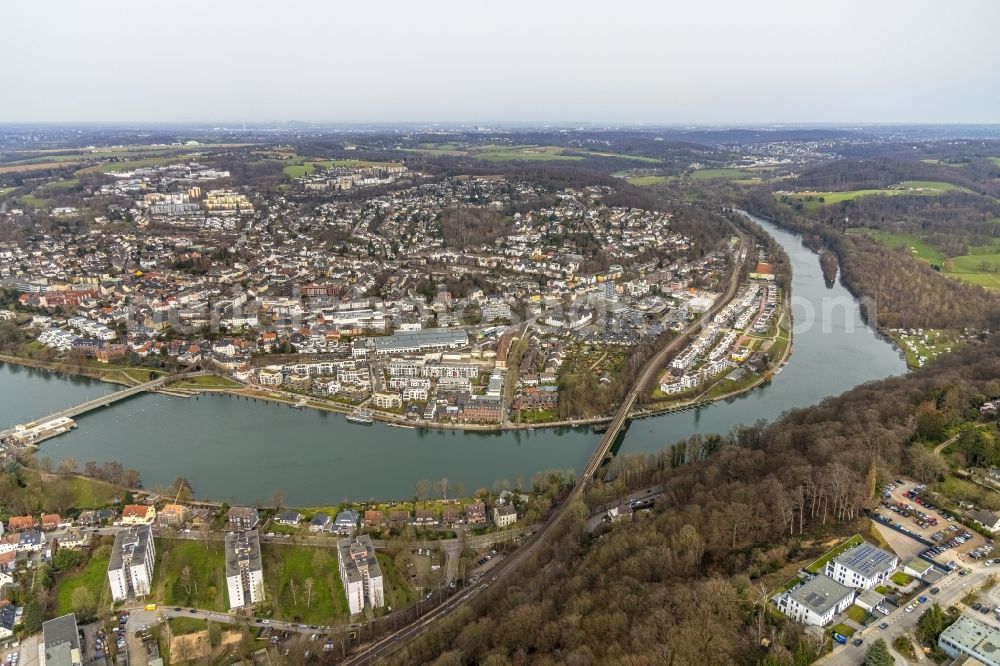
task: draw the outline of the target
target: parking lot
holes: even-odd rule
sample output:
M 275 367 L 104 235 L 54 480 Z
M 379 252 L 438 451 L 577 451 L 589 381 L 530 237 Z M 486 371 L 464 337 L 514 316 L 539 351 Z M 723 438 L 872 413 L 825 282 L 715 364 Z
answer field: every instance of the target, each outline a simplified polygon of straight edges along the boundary
M 877 513 L 902 529 L 936 544 L 927 555 L 943 564 L 953 561 L 979 560 L 991 556 L 991 546 L 982 535 L 966 528 L 951 516 L 923 498 L 924 487 L 914 482 L 900 479 L 889 483 L 883 488 L 882 505 L 877 509 Z

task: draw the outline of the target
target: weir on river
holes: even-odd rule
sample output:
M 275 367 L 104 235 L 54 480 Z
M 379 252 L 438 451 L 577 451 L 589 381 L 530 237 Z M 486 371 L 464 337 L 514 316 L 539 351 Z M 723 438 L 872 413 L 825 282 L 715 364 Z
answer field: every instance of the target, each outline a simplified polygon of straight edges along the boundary
M 72 457 L 78 462 L 116 460 L 140 471 L 146 488 L 170 484 L 178 475 L 188 479 L 199 497 L 247 503 L 266 501 L 280 489 L 287 505 L 316 506 L 348 500 L 413 498 L 417 481 L 448 478 L 453 495 L 493 487 L 498 480 L 527 487 L 535 473 L 551 469 L 582 469 L 600 436 L 587 427 L 489 433 L 397 428 L 378 423 L 368 427 L 352 425 L 337 414 L 258 403 L 220 395 L 203 395 L 198 401 L 148 393 L 78 418 L 79 429 L 44 443 L 41 453 L 55 458 Z M 802 246 L 797 235 L 756 219 L 783 246 L 791 259 L 794 332 L 794 349 L 788 363 L 773 382 L 734 399 L 703 408 L 633 421 L 620 448 L 621 453 L 654 451 L 695 433 L 729 432 L 736 425 L 776 419 L 787 409 L 807 406 L 866 382 L 905 372 L 905 363 L 896 349 L 862 322 L 856 304 L 842 284 L 826 287 L 817 255 Z M 0 369 L 0 429 L 8 428 L 29 416 L 46 414 L 115 389 L 99 382 L 4 365 Z

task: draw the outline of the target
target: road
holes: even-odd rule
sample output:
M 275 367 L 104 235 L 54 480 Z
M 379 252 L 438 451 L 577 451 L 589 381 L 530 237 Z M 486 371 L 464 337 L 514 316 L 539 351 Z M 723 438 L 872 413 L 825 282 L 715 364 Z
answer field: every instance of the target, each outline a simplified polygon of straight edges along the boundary
M 409 625 L 362 648 L 342 662 L 351 666 L 371 663 L 398 650 L 437 622 L 446 618 L 493 585 L 503 584 L 524 563 L 530 560 L 545 544 L 551 529 L 562 521 L 566 509 L 581 497 L 607 455 L 625 424 L 637 399 L 664 365 L 668 356 L 682 347 L 698 329 L 731 300 L 739 286 L 742 267 L 751 253 L 741 253 L 740 263 L 734 265 L 728 288 L 702 318 L 692 324 L 647 362 L 629 392 L 624 398 L 606 433 L 602 437 L 565 501 L 553 510 L 548 519 L 524 544 L 493 569 L 492 576 L 486 581 L 464 589 L 451 597 L 445 602 Z M 743 248 L 749 248 L 747 235 L 737 229 Z

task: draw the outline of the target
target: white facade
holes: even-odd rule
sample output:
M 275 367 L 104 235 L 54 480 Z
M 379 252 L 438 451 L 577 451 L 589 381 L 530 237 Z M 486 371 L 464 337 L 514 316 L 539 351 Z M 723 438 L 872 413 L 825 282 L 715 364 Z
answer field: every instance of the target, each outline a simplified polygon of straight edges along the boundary
M 264 600 L 264 584 L 258 531 L 254 530 L 227 533 L 225 538 L 227 595 L 230 611 L 259 603 Z
M 384 597 L 383 580 L 381 572 L 370 537 L 365 535 L 352 539 L 342 539 L 337 542 L 338 557 L 340 574 L 349 606 L 352 615 L 363 611 L 366 605 L 373 607 L 380 607 L 384 605 Z
M 133 598 L 143 597 L 150 593 L 155 561 L 155 548 L 151 528 L 147 525 L 140 525 L 118 532 L 116 535 L 108 570 L 108 579 L 112 594 L 113 601 L 118 602 Z
M 883 583 L 899 565 L 899 558 L 894 554 L 867 543 L 863 543 L 855 547 L 849 549 L 828 562 L 825 569 L 826 576 L 843 585 L 853 588 L 870 589 Z
M 775 602 L 779 610 L 792 619 L 801 623 L 818 626 L 826 626 L 839 614 L 851 606 L 855 598 L 855 591 L 840 584 L 823 575 L 819 575 L 805 583 L 776 597 Z

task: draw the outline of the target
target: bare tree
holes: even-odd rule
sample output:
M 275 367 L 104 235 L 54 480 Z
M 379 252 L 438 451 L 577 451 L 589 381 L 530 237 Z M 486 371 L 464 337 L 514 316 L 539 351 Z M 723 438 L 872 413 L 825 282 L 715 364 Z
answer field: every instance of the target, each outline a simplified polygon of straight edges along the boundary
M 308 577 L 304 582 L 305 589 L 307 594 L 307 607 L 311 607 L 311 596 L 313 588 L 315 582 L 313 577 Z
M 441 489 L 442 497 L 445 500 L 447 500 L 449 483 L 448 478 L 444 477 L 439 481 L 439 485 Z

